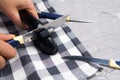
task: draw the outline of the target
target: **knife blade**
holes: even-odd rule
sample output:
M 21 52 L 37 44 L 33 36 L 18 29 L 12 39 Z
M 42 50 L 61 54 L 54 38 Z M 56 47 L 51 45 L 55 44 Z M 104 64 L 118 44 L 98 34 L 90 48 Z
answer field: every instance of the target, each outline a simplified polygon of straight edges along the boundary
M 34 35 L 33 34 L 33 33 L 41 28 L 45 28 L 49 30 L 48 31 L 52 32 L 50 31 L 52 30 L 47 28 L 51 27 L 55 27 L 53 28 L 60 26 L 65 23 L 66 19 L 68 16 L 68 15 L 60 17 L 59 18 L 48 23 L 44 25 L 38 24 L 38 27 L 35 29 L 22 35 L 18 36 L 17 36 L 11 40 L 10 40 L 6 42 L 10 44 L 14 47 L 15 47 L 20 44 L 26 44 L 26 45 L 30 42 L 31 42 Z
M 61 58 L 66 59 L 75 60 L 79 60 L 87 62 L 92 62 L 102 65 L 106 66 L 117 69 L 120 69 L 120 61 L 116 61 L 111 59 L 110 60 L 97 58 L 90 57 L 84 56 L 66 56 Z

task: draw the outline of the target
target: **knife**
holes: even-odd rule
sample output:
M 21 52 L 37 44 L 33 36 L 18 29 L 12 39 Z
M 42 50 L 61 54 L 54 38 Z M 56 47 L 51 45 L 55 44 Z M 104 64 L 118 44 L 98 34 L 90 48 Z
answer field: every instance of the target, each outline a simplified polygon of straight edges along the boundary
M 66 56 L 62 58 L 64 59 L 77 60 L 86 61 L 87 62 L 91 62 L 98 63 L 98 64 L 106 66 L 117 69 L 120 69 L 120 61 L 116 61 L 111 59 L 109 60 L 105 59 L 95 58 L 84 56 Z
M 67 15 L 65 16 L 60 17 L 57 19 L 53 20 L 53 21 L 48 23 L 48 24 L 43 25 L 39 22 L 40 21 L 27 13 L 29 12 L 23 11 L 24 12 L 24 16 L 21 16 L 23 21 L 28 24 L 28 25 L 31 29 L 33 31 L 30 31 L 22 35 L 18 36 L 17 36 L 11 40 L 10 40 L 6 42 L 8 43 L 14 47 L 16 47 L 21 44 L 25 44 L 25 45 L 29 44 L 29 42 L 33 41 L 33 42 L 37 47 L 39 49 L 43 52 L 47 53 L 48 54 L 55 54 L 57 51 L 57 47 L 54 41 L 51 36 L 51 32 L 55 31 L 52 29 L 59 26 L 60 26 L 65 23 Z M 26 19 L 24 18 L 25 16 L 26 18 Z M 52 27 L 54 28 L 49 28 Z
M 44 18 L 51 19 L 53 20 L 58 18 L 62 16 L 63 16 L 63 15 L 55 13 L 42 12 L 37 11 L 39 12 L 37 13 L 40 18 Z M 93 23 L 93 21 L 89 21 L 79 20 L 74 20 L 70 18 L 70 17 L 69 15 L 66 19 L 66 22 L 72 22 L 85 23 Z

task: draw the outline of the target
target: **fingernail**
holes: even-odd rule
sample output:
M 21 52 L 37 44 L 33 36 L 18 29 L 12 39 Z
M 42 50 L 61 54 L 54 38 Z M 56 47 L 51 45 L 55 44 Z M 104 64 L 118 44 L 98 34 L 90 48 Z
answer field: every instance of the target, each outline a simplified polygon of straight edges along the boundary
M 10 36 L 14 38 L 16 36 L 14 34 L 10 34 Z

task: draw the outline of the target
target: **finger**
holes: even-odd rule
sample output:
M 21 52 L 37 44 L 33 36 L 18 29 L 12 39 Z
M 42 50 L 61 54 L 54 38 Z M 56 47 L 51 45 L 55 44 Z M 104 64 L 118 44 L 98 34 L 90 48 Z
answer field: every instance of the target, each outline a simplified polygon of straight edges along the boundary
M 12 34 L 8 34 L 0 33 L 0 39 L 4 40 L 5 41 L 12 39 L 16 36 Z
M 18 7 L 17 5 L 17 10 L 19 10 L 19 11 L 24 9 L 28 11 L 30 14 L 36 18 L 38 18 L 37 12 L 33 3 L 32 0 L 21 0 L 23 1 L 18 1 L 19 3 Z M 27 24 L 22 24 L 25 26 Z M 27 27 L 28 29 L 28 26 Z
M 38 19 L 39 18 L 37 12 L 34 7 L 30 7 L 30 8 L 25 9 L 32 15 L 36 18 Z
M 0 40 L 0 55 L 8 59 L 12 58 L 16 56 L 16 50 L 10 45 L 2 40 Z
M 30 14 L 37 18 L 38 18 L 37 12 L 33 3 L 32 0 L 23 0 L 23 4 L 21 0 L 21 2 L 18 3 L 20 3 L 18 7 L 18 10 L 23 10 L 23 9 L 27 10 Z
M 0 69 L 3 69 L 5 67 L 6 63 L 5 59 L 0 55 Z
M 6 16 L 7 16 L 13 21 L 15 25 L 21 28 L 26 29 L 28 28 L 26 24 L 22 22 L 22 21 L 19 14 L 18 10 L 16 8 L 12 8 L 12 9 L 9 13 L 9 11 L 4 12 Z

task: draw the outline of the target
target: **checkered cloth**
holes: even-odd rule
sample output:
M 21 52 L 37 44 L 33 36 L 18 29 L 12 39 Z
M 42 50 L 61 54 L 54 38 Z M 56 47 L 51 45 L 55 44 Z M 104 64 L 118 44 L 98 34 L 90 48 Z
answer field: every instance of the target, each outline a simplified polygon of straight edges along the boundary
M 82 44 L 78 39 L 72 32 L 69 27 L 65 24 L 61 26 L 57 26 L 59 27 L 55 29 L 55 34 L 53 34 L 53 37 L 58 46 L 59 52 L 55 55 L 50 56 L 43 53 L 35 48 L 33 43 L 30 44 L 32 45 L 26 46 L 27 45 L 22 45 L 16 48 L 17 52 L 17 56 L 14 58 L 8 61 L 6 66 L 4 69 L 0 70 L 0 80 L 86 80 L 90 77 L 92 76 L 98 71 L 99 67 L 93 64 L 89 64 L 85 62 L 79 61 L 69 60 L 65 60 L 61 58 L 68 55 L 76 55 L 80 56 L 82 55 L 87 56 L 91 56 L 87 50 L 86 50 Z M 0 14 L 0 32 L 7 33 L 12 33 L 18 35 L 25 33 L 27 31 L 22 30 L 18 28 L 10 21 L 8 17 L 7 17 L 2 14 Z M 50 12 L 55 12 L 54 8 L 50 6 L 50 5 L 47 0 L 39 1 L 41 0 L 37 1 L 36 1 L 35 5 L 37 9 L 38 10 Z M 46 23 L 46 20 L 42 19 L 40 20 L 44 22 L 42 23 Z

